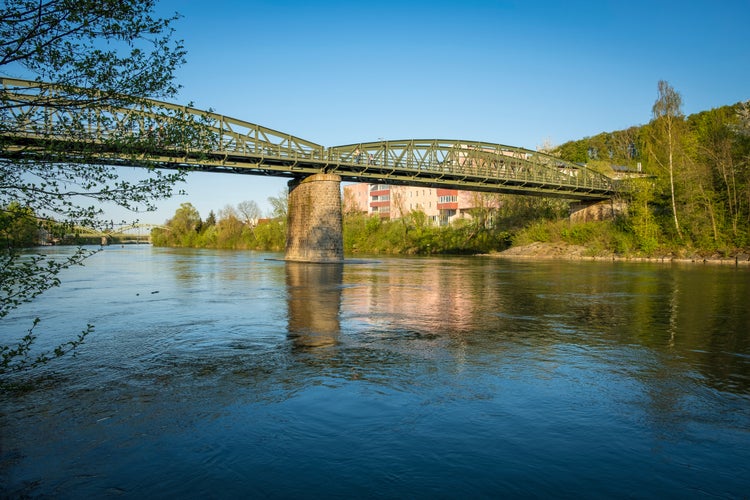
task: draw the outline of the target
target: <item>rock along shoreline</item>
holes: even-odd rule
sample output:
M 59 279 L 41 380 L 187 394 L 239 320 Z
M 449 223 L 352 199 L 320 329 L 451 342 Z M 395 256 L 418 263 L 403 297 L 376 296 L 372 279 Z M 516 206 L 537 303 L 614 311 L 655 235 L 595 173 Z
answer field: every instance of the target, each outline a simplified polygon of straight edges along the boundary
M 593 256 L 589 254 L 589 249 L 583 246 L 563 243 L 548 243 L 537 242 L 527 245 L 513 247 L 501 252 L 494 252 L 486 255 L 490 257 L 520 259 L 533 259 L 602 261 L 614 261 L 635 262 L 707 264 L 745 266 L 750 266 L 750 253 L 741 253 L 728 257 L 723 257 L 716 255 L 707 257 L 698 255 L 686 257 L 679 257 L 672 255 L 668 255 L 653 257 L 622 256 L 611 253 Z

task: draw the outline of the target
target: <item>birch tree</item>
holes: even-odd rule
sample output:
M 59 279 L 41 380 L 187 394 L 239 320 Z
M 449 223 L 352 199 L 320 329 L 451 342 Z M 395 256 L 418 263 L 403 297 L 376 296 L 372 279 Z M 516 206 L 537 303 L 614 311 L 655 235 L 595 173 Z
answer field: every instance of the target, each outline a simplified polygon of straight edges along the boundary
M 681 131 L 684 124 L 684 116 L 681 111 L 682 98 L 667 81 L 658 81 L 658 97 L 652 108 L 653 118 L 651 123 L 654 135 L 650 148 L 651 157 L 660 167 L 668 173 L 668 182 L 670 194 L 671 208 L 675 230 L 679 238 L 683 238 L 682 232 L 678 218 L 675 191 L 675 157 L 677 153 Z

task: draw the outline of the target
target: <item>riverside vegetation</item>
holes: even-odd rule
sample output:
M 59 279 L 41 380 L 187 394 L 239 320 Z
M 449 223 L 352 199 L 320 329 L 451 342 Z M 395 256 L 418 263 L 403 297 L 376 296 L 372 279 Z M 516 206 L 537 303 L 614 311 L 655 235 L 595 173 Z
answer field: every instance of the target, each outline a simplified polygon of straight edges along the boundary
M 681 97 L 667 82 L 658 84 L 658 97 L 653 107 L 653 119 L 647 124 L 565 143 L 545 151 L 566 160 L 585 164 L 609 177 L 619 172 L 641 172 L 642 176 L 626 180 L 629 189 L 623 195 L 629 210 L 612 220 L 574 223 L 568 219 L 568 201 L 516 195 L 480 195 L 485 202 L 473 210 L 471 219 L 460 220 L 449 226 L 433 226 L 422 211 L 414 211 L 401 220 L 383 220 L 353 211 L 344 199 L 344 249 L 348 253 L 393 254 L 463 254 L 495 252 L 539 242 L 553 244 L 558 248 L 574 245 L 582 256 L 700 258 L 742 256 L 746 261 L 750 248 L 750 101 L 685 116 L 681 112 Z M 202 220 L 196 209 L 188 203 L 183 204 L 163 228 L 154 229 L 151 236 L 154 245 L 281 251 L 285 245 L 285 194 L 269 198 L 275 210 L 271 218 L 257 225 L 257 218 L 247 217 L 247 201 L 236 209 L 230 206 Z

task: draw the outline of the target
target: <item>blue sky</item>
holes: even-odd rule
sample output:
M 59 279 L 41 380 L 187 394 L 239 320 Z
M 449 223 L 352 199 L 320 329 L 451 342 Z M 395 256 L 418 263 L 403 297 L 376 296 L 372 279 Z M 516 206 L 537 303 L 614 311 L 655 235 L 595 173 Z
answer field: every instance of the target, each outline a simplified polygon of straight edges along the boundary
M 649 122 L 659 80 L 666 80 L 683 96 L 683 111 L 687 114 L 750 99 L 750 0 L 635 1 L 478 1 L 373 1 L 221 0 L 207 1 L 161 0 L 158 12 L 183 14 L 175 26 L 188 51 L 187 62 L 176 74 L 182 87 L 179 102 L 280 130 L 327 146 L 385 139 L 430 138 L 479 140 L 535 149 L 546 142 L 556 144 Z M 192 174 L 185 188 L 189 194 L 159 203 L 158 212 L 139 216 L 142 221 L 160 223 L 171 217 L 181 202 L 190 201 L 202 215 L 245 200 L 255 200 L 264 212 L 270 208 L 267 199 L 285 189 L 287 179 L 213 174 Z

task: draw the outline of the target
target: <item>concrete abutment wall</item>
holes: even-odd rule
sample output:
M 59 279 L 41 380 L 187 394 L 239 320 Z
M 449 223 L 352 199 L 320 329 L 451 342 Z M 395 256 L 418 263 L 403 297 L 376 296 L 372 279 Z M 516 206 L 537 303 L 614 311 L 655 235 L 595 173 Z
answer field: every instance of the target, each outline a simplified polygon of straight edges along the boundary
M 343 262 L 343 228 L 340 183 L 340 176 L 333 174 L 315 174 L 302 179 L 294 179 L 288 183 L 289 188 L 287 222 L 287 241 L 285 258 L 290 261 L 311 262 Z
M 570 208 L 570 220 L 576 222 L 583 222 L 607 220 L 612 220 L 618 215 L 627 213 L 627 204 L 621 200 L 610 199 L 596 202 L 579 202 L 571 203 Z

